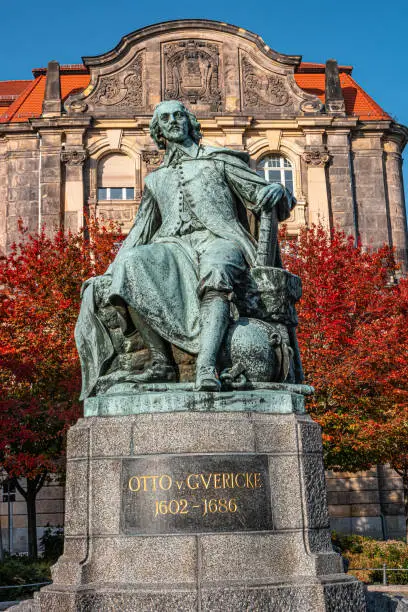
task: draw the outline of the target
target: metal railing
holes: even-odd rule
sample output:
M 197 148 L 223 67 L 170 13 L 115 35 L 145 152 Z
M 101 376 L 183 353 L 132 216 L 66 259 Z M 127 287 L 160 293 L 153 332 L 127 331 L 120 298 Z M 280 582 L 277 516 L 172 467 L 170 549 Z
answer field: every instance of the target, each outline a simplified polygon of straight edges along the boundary
M 360 568 L 348 567 L 347 573 L 351 573 L 359 571 L 373 572 L 377 571 L 382 573 L 382 585 L 388 585 L 387 572 L 408 572 L 408 568 L 394 568 L 388 567 L 385 563 L 379 568 Z M 408 589 L 408 585 L 407 583 L 407 587 Z
M 48 581 L 46 582 L 31 583 L 23 584 L 18 584 L 10 585 L 0 586 L 0 590 L 11 589 L 15 589 L 31 587 L 38 586 L 43 586 L 47 585 L 52 584 L 52 581 Z

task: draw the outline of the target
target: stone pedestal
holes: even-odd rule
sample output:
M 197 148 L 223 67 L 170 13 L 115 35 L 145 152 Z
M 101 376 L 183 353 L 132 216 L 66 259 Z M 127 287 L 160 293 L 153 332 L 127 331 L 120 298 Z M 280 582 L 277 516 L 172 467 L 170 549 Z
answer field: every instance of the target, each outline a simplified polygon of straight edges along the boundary
M 303 395 L 282 391 L 264 390 L 215 394 L 180 391 L 189 401 L 175 401 L 171 391 L 111 397 L 116 413 L 128 412 L 131 404 L 156 407 L 154 413 L 83 417 L 69 432 L 64 554 L 53 568 L 53 583 L 36 595 L 35 609 L 48 612 L 61 611 L 220 611 L 266 610 L 279 612 L 364 611 L 365 607 L 362 584 L 343 573 L 341 558 L 331 547 L 322 456 L 320 427 L 303 412 Z M 86 412 L 103 413 L 110 401 L 107 397 L 88 400 Z

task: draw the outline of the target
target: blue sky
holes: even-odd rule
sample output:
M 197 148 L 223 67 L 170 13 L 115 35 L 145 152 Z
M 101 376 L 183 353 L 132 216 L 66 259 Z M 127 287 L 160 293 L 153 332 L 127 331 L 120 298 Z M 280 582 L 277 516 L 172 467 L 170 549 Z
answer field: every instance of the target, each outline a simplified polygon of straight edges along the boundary
M 408 0 L 391 0 L 387 3 L 376 0 L 325 0 L 321 2 L 300 0 L 265 2 L 222 0 L 207 0 L 203 2 L 174 2 L 159 0 L 148 2 L 124 0 L 90 0 L 86 2 L 58 3 L 53 0 L 39 1 L 34 5 L 26 0 L 16 3 L 4 3 L 0 13 L 1 32 L 0 41 L 0 80 L 31 78 L 31 68 L 46 66 L 52 58 L 62 63 L 79 63 L 82 56 L 100 54 L 113 48 L 123 35 L 144 26 L 160 21 L 183 18 L 205 18 L 229 22 L 259 34 L 269 46 L 282 53 L 302 55 L 305 61 L 324 62 L 329 58 L 336 58 L 340 64 L 354 65 L 353 76 L 362 87 L 389 113 L 399 122 L 408 125 L 408 79 L 406 75 L 406 53 L 408 13 Z M 405 184 L 408 185 L 408 169 L 405 168 Z

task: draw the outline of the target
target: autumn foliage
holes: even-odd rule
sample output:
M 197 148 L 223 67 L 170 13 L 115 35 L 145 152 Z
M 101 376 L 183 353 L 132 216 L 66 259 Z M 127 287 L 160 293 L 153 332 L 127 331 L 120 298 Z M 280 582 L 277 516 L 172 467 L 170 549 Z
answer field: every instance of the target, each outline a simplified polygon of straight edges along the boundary
M 73 338 L 73 332 L 79 309 L 79 290 L 84 279 L 104 271 L 113 257 L 116 228 L 112 226 L 104 227 L 96 221 L 90 221 L 85 235 L 81 232 L 66 235 L 61 231 L 49 238 L 44 228 L 39 235 L 29 235 L 21 228 L 21 243 L 13 245 L 10 254 L 0 260 L 0 388 L 0 464 L 10 477 L 24 477 L 28 479 L 26 490 L 17 482 L 17 486 L 28 502 L 28 497 L 34 498 L 49 474 L 61 472 L 64 467 L 64 444 L 66 429 L 81 415 L 78 399 L 80 387 L 80 368 Z
M 286 242 L 283 249 L 286 268 L 302 277 L 303 297 L 298 307 L 299 321 L 298 334 L 306 381 L 314 386 L 316 393 L 309 403 L 310 414 L 322 425 L 326 465 L 332 469 L 353 470 L 365 469 L 378 462 L 390 463 L 404 478 L 408 511 L 408 280 L 400 277 L 391 250 L 385 247 L 374 252 L 355 246 L 352 239 L 337 231 L 328 234 L 321 226 L 302 230 L 298 240 Z M 80 368 L 73 338 L 73 331 L 79 309 L 79 290 L 84 279 L 104 271 L 114 256 L 118 228 L 93 221 L 88 223 L 87 233 L 67 234 L 60 232 L 50 239 L 44 230 L 37 236 L 22 236 L 22 243 L 14 246 L 9 256 L 0 260 L 0 383 L 2 387 L 0 403 L 0 463 L 11 477 L 28 477 L 26 495 L 29 485 L 36 491 L 48 474 L 63 470 L 65 432 L 79 415 Z
M 309 403 L 310 414 L 322 425 L 326 467 L 342 470 L 364 470 L 378 463 L 389 463 L 403 477 L 406 514 L 408 516 L 408 280 L 400 275 L 394 260 L 392 250 L 386 247 L 373 251 L 354 246 L 354 239 L 336 231 L 329 234 L 321 227 L 302 230 L 298 241 L 286 242 L 285 262 L 289 270 L 301 276 L 303 284 L 303 296 L 298 308 L 299 322 L 298 334 L 306 381 L 315 387 L 316 394 Z

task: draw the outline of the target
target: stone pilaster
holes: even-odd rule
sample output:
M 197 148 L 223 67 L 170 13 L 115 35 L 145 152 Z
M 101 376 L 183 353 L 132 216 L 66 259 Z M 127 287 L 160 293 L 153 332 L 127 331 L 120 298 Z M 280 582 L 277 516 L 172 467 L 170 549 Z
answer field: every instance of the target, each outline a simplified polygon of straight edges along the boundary
M 331 226 L 331 218 L 329 206 L 326 171 L 325 167 L 330 158 L 323 141 L 324 130 L 318 129 L 304 129 L 306 140 L 306 144 L 305 151 L 302 156 L 303 162 L 307 165 L 308 195 L 308 226 L 319 223 L 328 228 Z
M 352 174 L 351 163 L 351 156 L 349 136 L 349 130 L 343 130 L 339 128 L 327 131 L 327 145 L 328 151 L 331 157 L 331 162 L 328 167 L 328 171 L 330 198 L 332 217 L 334 227 L 343 230 L 346 234 L 357 236 L 357 224 L 353 182 L 354 178 Z
M 63 214 L 61 180 L 61 151 L 62 131 L 55 129 L 40 130 L 41 143 L 40 148 L 40 199 L 39 226 L 45 226 L 48 233 L 51 233 L 60 227 L 63 219 Z
M 63 220 L 65 230 L 77 231 L 83 226 L 84 196 L 84 185 L 83 166 L 87 156 L 87 152 L 82 143 L 83 141 L 84 128 L 70 130 L 66 134 L 65 148 L 61 152 L 61 160 L 63 164 L 63 175 L 64 179 L 63 192 L 64 195 Z
M 352 143 L 356 198 L 358 214 L 358 226 L 362 244 L 368 247 L 379 248 L 383 243 L 391 244 L 392 239 L 391 232 L 388 201 L 385 178 L 384 152 L 381 140 L 382 132 L 367 132 L 357 137 Z
M 396 256 L 398 260 L 402 265 L 405 272 L 408 266 L 407 241 L 407 224 L 404 193 L 402 166 L 402 159 L 398 144 L 396 142 L 388 141 L 384 145 L 385 153 L 386 174 L 388 194 L 392 244 L 396 251 Z

